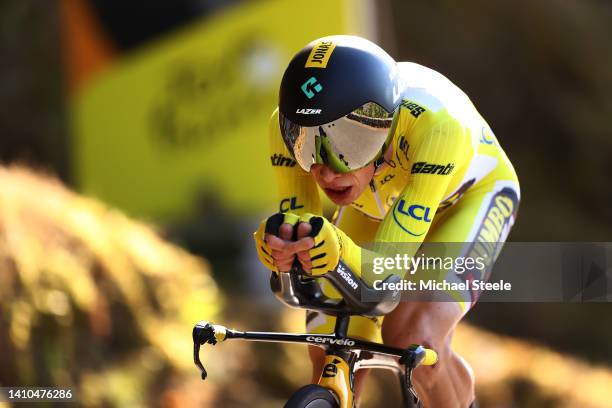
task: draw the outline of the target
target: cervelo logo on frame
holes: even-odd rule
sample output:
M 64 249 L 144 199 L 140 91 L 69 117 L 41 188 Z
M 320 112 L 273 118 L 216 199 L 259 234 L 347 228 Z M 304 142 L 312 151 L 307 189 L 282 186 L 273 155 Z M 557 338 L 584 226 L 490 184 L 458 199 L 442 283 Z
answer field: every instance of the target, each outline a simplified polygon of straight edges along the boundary
M 420 236 L 424 234 L 426 230 L 422 232 L 418 233 L 410 230 L 403 225 L 400 219 L 406 216 L 413 219 L 427 223 L 431 223 L 432 219 L 430 213 L 431 209 L 422 205 L 416 204 L 410 205 L 407 209 L 405 208 L 406 204 L 405 200 L 401 199 L 393 209 L 393 216 L 394 220 L 399 227 L 406 232 L 411 235 L 416 236 Z
M 312 76 L 301 85 L 301 89 L 307 97 L 308 99 L 312 99 L 315 95 L 316 91 L 317 93 L 321 92 L 323 88 L 321 84 L 317 82 L 317 81 L 316 77 Z M 315 91 L 314 93 L 313 90 Z
M 326 68 L 333 51 L 336 46 L 333 42 L 325 41 L 326 42 L 321 42 L 315 45 L 311 51 L 306 61 L 305 68 Z
M 356 344 L 353 340 L 345 339 L 337 339 L 325 337 L 312 336 L 308 336 L 306 339 L 307 341 L 317 343 L 324 344 L 343 345 L 348 346 L 352 346 Z

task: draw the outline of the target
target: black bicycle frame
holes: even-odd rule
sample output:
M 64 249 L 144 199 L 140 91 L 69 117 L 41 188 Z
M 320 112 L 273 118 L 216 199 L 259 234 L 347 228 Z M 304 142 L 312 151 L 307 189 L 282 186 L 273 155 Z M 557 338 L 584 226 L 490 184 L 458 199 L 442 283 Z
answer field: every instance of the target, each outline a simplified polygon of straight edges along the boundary
M 425 355 L 425 349 L 419 345 L 414 345 L 404 349 L 396 348 L 351 337 L 347 337 L 347 332 L 349 319 L 349 315 L 339 315 L 336 320 L 334 334 L 302 334 L 271 332 L 242 331 L 224 328 L 225 332 L 222 340 L 233 339 L 241 339 L 249 341 L 305 344 L 323 348 L 328 355 L 337 354 L 344 358 L 350 365 L 352 372 L 367 368 L 378 368 L 389 369 L 396 372 L 400 381 L 404 403 L 405 407 L 414 407 L 417 401 L 415 392 L 412 388 L 411 375 L 412 371 L 423 359 Z M 208 375 L 199 357 L 200 345 L 208 343 L 213 345 L 217 343 L 215 325 L 202 321 L 193 328 L 194 354 L 194 362 L 201 372 L 203 380 Z

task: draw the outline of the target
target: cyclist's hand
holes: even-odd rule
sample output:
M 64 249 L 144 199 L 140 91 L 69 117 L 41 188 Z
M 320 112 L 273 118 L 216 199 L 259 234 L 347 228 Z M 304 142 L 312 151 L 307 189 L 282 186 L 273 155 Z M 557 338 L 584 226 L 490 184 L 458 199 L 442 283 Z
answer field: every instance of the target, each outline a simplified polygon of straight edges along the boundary
M 342 231 L 326 219 L 322 217 L 309 214 L 305 214 L 300 217 L 298 229 L 299 233 L 302 223 L 310 223 L 310 229 L 308 235 L 314 239 L 314 244 L 308 251 L 307 255 L 299 253 L 298 258 L 306 271 L 315 276 L 320 276 L 336 268 L 341 259 L 352 269 L 360 275 L 361 253 L 361 248 L 354 244 L 352 240 Z M 307 230 L 305 227 L 302 232 Z
M 254 234 L 254 238 L 259 257 L 263 264 L 269 269 L 275 272 L 290 270 L 297 253 L 308 249 L 313 246 L 312 239 L 302 240 L 296 242 L 292 241 L 294 228 L 299 219 L 298 215 L 291 213 L 277 213 L 261 222 L 259 228 Z

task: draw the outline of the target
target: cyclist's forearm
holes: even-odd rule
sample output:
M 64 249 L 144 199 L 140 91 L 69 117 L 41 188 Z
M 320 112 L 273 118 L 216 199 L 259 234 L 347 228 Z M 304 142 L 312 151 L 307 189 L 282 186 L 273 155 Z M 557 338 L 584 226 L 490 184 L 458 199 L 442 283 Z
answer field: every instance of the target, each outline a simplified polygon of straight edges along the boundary
M 369 247 L 361 247 L 357 245 L 351 240 L 346 237 L 343 240 L 344 250 L 342 251 L 344 255 L 341 259 L 342 263 L 364 284 L 369 288 L 373 288 L 376 281 L 385 281 L 391 278 L 396 277 L 402 280 L 409 272 L 409 268 L 406 268 L 402 262 L 395 262 L 399 254 L 400 257 L 409 256 L 413 256 L 416 252 L 420 244 L 414 243 L 398 245 L 394 245 L 387 243 L 376 243 Z

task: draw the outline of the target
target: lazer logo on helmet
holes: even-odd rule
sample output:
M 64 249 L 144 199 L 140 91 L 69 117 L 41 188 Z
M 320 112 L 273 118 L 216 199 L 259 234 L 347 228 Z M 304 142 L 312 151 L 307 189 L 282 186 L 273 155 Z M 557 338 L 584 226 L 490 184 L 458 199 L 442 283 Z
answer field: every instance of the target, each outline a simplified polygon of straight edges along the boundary
M 332 42 L 328 41 L 323 41 L 325 42 L 320 42 L 314 46 L 309 55 L 304 68 L 326 68 L 330 58 L 336 45 Z
M 423 162 L 417 162 L 413 164 L 411 171 L 412 174 L 431 174 L 446 175 L 450 174 L 453 170 L 455 166 L 452 162 L 445 165 Z
M 312 76 L 301 85 L 301 89 L 304 93 L 308 99 L 312 99 L 315 95 L 315 92 L 318 93 L 322 91 L 323 87 L 317 80 L 314 76 Z
M 296 112 L 298 114 L 312 115 L 313 114 L 320 114 L 322 110 L 320 109 L 315 109 L 304 108 L 300 109 L 297 109 Z
M 355 345 L 355 341 L 348 339 L 337 339 L 325 337 L 311 336 L 309 336 L 305 339 L 309 342 L 324 344 L 339 345 L 347 346 L 351 346 Z
M 410 205 L 410 206 L 406 208 L 407 205 L 405 200 L 401 199 L 393 209 L 393 218 L 397 225 L 403 230 L 413 236 L 419 236 L 424 235 L 425 231 L 419 233 L 407 228 L 400 220 L 406 217 L 411 218 L 418 221 L 422 221 L 426 223 L 431 223 L 432 219 L 430 213 L 432 208 L 417 204 Z

